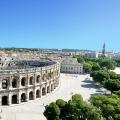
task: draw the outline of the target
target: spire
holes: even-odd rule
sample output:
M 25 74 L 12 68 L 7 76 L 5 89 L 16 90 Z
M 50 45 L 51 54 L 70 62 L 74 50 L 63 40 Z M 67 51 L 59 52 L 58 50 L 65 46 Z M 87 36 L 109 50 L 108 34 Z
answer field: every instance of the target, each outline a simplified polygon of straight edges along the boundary
M 105 47 L 105 43 L 104 42 L 102 52 L 102 56 L 105 57 L 105 51 L 106 53 L 105 49 L 106 45 Z

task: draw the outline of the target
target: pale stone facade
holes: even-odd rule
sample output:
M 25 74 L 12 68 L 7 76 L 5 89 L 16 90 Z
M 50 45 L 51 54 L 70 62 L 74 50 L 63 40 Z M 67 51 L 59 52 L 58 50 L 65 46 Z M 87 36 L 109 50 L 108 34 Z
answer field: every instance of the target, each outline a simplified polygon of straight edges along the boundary
M 87 52 L 87 54 L 86 52 L 84 56 L 87 58 L 98 58 L 99 57 L 99 53 L 97 52 Z
M 15 62 L 15 64 L 18 63 L 17 64 L 19 63 L 19 70 L 17 65 L 17 67 L 10 70 L 7 70 L 10 68 L 4 68 L 0 70 L 0 105 L 4 105 L 19 104 L 23 102 L 27 102 L 28 101 L 37 99 L 53 91 L 59 84 L 60 69 L 60 65 L 58 62 L 50 61 L 43 61 L 42 63 L 38 61 L 22 61 L 22 62 Z M 23 66 L 21 67 L 20 68 L 21 63 L 23 63 Z M 26 66 L 24 65 L 27 64 Z M 44 66 L 43 64 L 44 62 Z
M 76 58 L 66 58 L 62 61 L 61 66 L 61 72 L 64 73 L 78 74 L 82 74 L 83 72 L 83 65 L 79 63 L 78 63 Z

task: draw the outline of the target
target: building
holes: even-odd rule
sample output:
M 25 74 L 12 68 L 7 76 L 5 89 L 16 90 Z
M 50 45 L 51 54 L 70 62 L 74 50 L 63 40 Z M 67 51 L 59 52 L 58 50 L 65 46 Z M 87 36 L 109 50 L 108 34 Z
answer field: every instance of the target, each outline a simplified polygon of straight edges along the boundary
M 51 92 L 59 85 L 60 67 L 60 65 L 58 62 L 47 60 L 35 61 L 35 60 L 33 61 L 10 61 L 11 65 L 10 63 L 9 66 L 1 68 L 0 71 L 0 105 L 4 105 L 19 104 L 25 102 L 27 102 L 33 100 L 38 99 L 43 96 L 50 93 Z
M 87 58 L 98 58 L 99 57 L 99 53 L 97 52 L 87 52 L 87 54 L 86 52 L 84 56 Z
M 79 63 L 78 62 L 76 58 L 65 58 L 61 63 L 61 72 L 64 73 L 78 74 L 82 74 L 83 72 L 83 65 Z

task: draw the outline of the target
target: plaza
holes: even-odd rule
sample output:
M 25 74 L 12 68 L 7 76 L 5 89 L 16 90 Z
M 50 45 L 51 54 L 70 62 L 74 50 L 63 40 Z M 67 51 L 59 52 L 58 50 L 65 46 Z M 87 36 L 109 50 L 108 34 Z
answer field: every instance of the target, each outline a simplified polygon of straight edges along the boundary
M 50 103 L 55 101 L 60 98 L 61 99 L 68 100 L 70 99 L 72 95 L 77 93 L 81 94 L 84 100 L 87 101 L 90 97 L 90 96 L 95 94 L 98 93 L 104 93 L 105 91 L 105 89 L 101 88 L 94 83 L 88 74 L 87 75 L 69 74 L 60 74 L 60 81 L 59 85 L 56 89 L 56 90 L 50 93 L 45 96 L 42 96 L 42 97 L 38 99 L 33 101 L 29 101 L 25 103 L 22 103 L 17 105 L 5 106 L 1 106 L 2 112 L 0 114 L 2 116 L 2 120 L 21 120 L 22 117 L 22 120 L 46 120 L 46 119 L 43 115 L 44 110 L 44 106 Z

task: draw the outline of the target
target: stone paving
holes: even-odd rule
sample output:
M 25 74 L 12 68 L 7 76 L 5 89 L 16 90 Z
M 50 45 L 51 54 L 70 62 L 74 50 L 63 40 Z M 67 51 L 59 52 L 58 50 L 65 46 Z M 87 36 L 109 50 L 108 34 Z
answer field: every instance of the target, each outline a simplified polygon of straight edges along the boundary
M 78 93 L 82 95 L 84 100 L 88 101 L 87 100 L 91 97 L 90 96 L 97 93 L 101 93 L 105 92 L 105 89 L 101 88 L 95 84 L 89 76 L 90 75 L 83 75 L 65 74 L 61 74 L 60 77 L 60 84 L 58 88 L 53 92 L 37 100 L 35 100 L 25 103 L 17 105 L 8 106 L 4 107 L 1 107 L 2 111 L 0 114 L 3 117 L 0 120 L 46 120 L 44 116 L 43 117 L 44 106 L 60 98 L 65 100 L 69 100 L 73 94 Z

